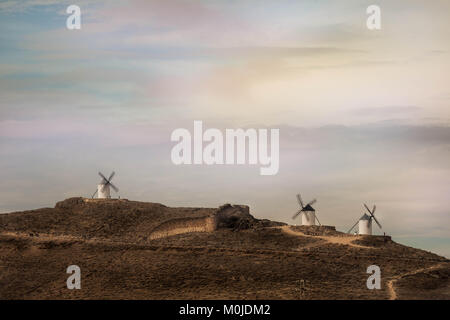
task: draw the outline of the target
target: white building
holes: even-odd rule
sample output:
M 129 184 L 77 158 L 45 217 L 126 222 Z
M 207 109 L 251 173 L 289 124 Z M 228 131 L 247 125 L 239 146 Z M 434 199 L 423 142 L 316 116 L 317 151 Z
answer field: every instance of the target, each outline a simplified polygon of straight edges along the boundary
M 361 235 L 372 235 L 372 221 L 371 217 L 366 214 L 365 214 L 360 218 L 358 226 L 358 233 Z
M 315 216 L 315 209 L 309 204 L 304 207 L 302 217 L 302 225 L 310 226 L 315 224 L 316 217 Z
M 111 198 L 110 191 L 110 187 L 107 183 L 107 185 L 103 184 L 98 184 L 98 190 L 97 188 L 98 194 L 98 198 L 101 199 L 109 199 Z

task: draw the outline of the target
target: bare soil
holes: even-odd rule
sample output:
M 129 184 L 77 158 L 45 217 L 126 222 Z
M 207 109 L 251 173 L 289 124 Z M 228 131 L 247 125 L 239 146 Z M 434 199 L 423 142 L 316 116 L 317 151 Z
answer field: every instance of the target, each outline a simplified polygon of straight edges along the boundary
M 220 208 L 170 208 L 160 204 L 118 200 L 91 200 L 72 198 L 58 203 L 55 207 L 0 215 L 0 299 L 449 299 L 450 287 L 450 261 L 435 254 L 396 243 L 389 238 L 346 235 L 331 227 L 294 227 L 271 221 L 254 219 L 245 206 L 224 206 Z M 66 289 L 66 267 L 74 264 L 81 268 L 82 290 Z M 380 266 L 382 286 L 380 290 L 370 290 L 366 288 L 367 267 L 373 264 Z

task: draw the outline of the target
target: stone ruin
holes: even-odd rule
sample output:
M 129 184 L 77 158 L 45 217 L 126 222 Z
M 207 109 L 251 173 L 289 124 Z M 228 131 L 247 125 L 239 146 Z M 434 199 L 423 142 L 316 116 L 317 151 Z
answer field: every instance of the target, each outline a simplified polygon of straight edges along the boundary
M 249 212 L 249 207 L 245 205 L 236 205 L 226 204 L 219 207 L 215 213 L 216 225 L 217 229 L 224 228 L 229 228 L 235 231 L 243 230 L 252 228 L 265 227 L 271 227 L 285 225 L 287 224 L 279 222 L 272 221 L 265 219 L 257 219 L 252 216 Z

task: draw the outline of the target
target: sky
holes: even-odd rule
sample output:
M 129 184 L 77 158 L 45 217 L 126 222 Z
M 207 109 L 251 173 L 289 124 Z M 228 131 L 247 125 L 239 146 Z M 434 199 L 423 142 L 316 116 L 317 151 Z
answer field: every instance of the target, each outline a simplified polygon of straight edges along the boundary
M 378 205 L 376 215 L 384 228 L 373 232 L 390 234 L 395 241 L 432 251 L 450 257 L 450 88 L 450 2 L 445 0 L 347 1 L 260 1 L 174 0 L 168 1 L 9 0 L 0 2 L 0 178 L 0 213 L 53 206 L 56 201 L 75 196 L 90 197 L 100 180 L 96 172 L 117 171 L 113 181 L 119 188 L 121 198 L 162 203 L 169 206 L 216 207 L 225 203 L 248 204 L 253 216 L 292 223 L 291 217 L 298 209 L 295 195 L 300 192 L 306 201 L 317 197 L 315 208 L 322 223 L 346 232 L 364 212 L 363 203 Z M 190 165 L 175 166 L 169 157 L 174 144 L 169 138 L 174 129 L 183 128 L 193 131 L 193 120 L 202 120 L 205 128 L 280 128 L 280 170 L 275 176 L 259 176 L 259 166 Z M 366 8 L 373 3 L 381 7 L 381 30 L 368 30 Z M 71 3 L 81 7 L 81 30 L 68 30 L 66 9 Z

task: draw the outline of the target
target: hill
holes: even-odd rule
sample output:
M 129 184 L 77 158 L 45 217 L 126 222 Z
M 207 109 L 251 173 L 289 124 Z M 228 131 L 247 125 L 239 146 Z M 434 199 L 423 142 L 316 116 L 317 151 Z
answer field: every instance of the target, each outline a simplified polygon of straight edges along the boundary
M 396 243 L 388 237 L 346 235 L 329 226 L 296 227 L 277 222 L 256 219 L 251 215 L 247 206 L 225 205 L 219 208 L 171 208 L 160 204 L 121 200 L 98 200 L 72 198 L 57 203 L 55 207 L 0 215 L 0 299 L 269 299 L 450 299 L 450 261 L 435 254 Z M 81 268 L 82 290 L 67 290 L 66 285 L 66 268 L 73 263 Z M 374 264 L 381 268 L 382 286 L 380 290 L 370 290 L 366 288 L 367 267 Z

